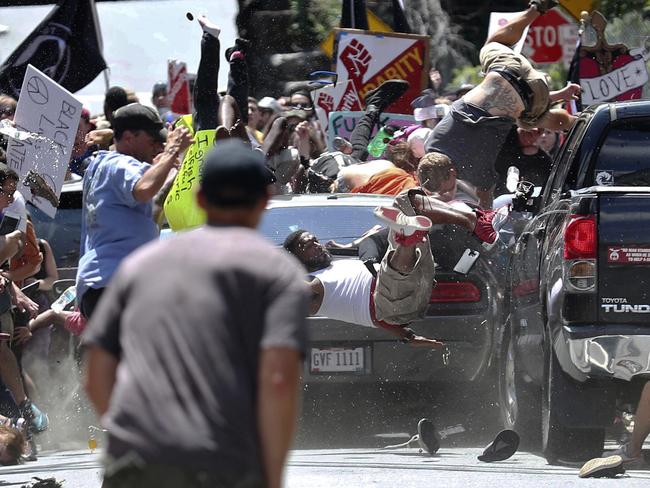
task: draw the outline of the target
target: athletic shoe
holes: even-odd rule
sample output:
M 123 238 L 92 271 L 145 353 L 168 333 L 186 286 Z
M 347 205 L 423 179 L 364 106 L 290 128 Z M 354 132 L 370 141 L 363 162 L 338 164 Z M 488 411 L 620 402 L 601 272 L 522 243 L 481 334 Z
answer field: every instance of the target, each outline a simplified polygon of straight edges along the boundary
M 245 59 L 247 51 L 249 50 L 251 43 L 250 41 L 242 38 L 237 38 L 235 41 L 235 45 L 230 47 L 225 50 L 225 56 L 227 61 L 231 62 L 237 59 Z
M 502 430 L 496 437 L 483 451 L 482 455 L 478 456 L 479 461 L 490 462 L 501 461 L 510 458 L 517 450 L 520 440 L 518 435 L 515 431 L 509 430 Z
M 367 110 L 370 105 L 372 105 L 381 112 L 390 105 L 400 98 L 408 89 L 410 85 L 406 80 L 387 80 L 373 90 L 367 92 L 364 99 Z
M 374 213 L 378 219 L 386 223 L 389 228 L 397 233 L 401 233 L 406 236 L 409 236 L 413 234 L 417 231 L 428 231 L 431 227 L 432 224 L 430 219 L 425 216 L 408 216 L 395 207 L 382 206 L 375 208 Z
M 497 232 L 493 226 L 493 221 L 496 211 L 486 211 L 479 209 L 475 209 L 477 220 L 473 233 L 478 239 L 487 244 L 494 244 L 497 238 Z
M 591 459 L 583 465 L 579 472 L 579 478 L 600 478 L 605 477 L 612 478 L 617 476 L 617 475 L 625 473 L 622 456 L 616 455 L 607 457 Z
M 37 433 L 45 431 L 48 428 L 49 422 L 47 415 L 42 412 L 27 398 L 19 407 L 20 413 L 27 423 L 28 430 Z
M 417 429 L 418 431 L 417 441 L 421 449 L 431 455 L 435 454 L 440 449 L 440 441 L 439 436 L 432 421 L 423 417 L 418 423 Z
M 202 15 L 198 17 L 197 21 L 198 21 L 201 27 L 204 32 L 209 34 L 218 39 L 220 33 L 220 29 L 217 25 L 210 21 L 207 17 Z
M 560 3 L 555 0 L 530 0 L 529 7 L 533 7 L 533 6 L 537 9 L 540 14 L 544 14 L 555 7 Z
M 645 460 L 642 454 L 636 457 L 629 454 L 630 450 L 629 442 L 621 446 L 617 449 L 612 452 L 604 453 L 603 456 L 611 457 L 612 456 L 621 456 L 623 464 L 628 465 L 634 465 L 638 464 L 641 465 L 645 464 Z

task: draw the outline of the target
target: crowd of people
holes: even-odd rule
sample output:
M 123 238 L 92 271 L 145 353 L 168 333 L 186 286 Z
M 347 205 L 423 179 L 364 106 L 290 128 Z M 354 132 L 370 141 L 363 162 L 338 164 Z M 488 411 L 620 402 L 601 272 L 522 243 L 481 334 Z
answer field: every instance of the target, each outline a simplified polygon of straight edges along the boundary
M 498 195 L 515 193 L 506 181 L 514 166 L 517 180 L 542 186 L 550 173 L 552 158 L 575 119 L 563 106 L 580 93 L 577 84 L 551 91 L 547 76 L 510 48 L 534 20 L 557 4 L 551 0 L 531 0 L 529 8 L 490 36 L 481 52 L 482 82 L 444 93 L 438 72 L 431 72 L 430 87 L 411 103 L 416 124 L 405 127 L 380 127 L 381 115 L 410 88 L 405 80 L 389 80 L 364 95 L 364 111 L 349 138 L 328 139 L 311 95 L 321 84 L 297 83 L 284 97 L 249 97 L 247 41 L 240 39 L 224 52 L 229 71 L 227 92 L 219 93 L 217 82 L 221 62 L 219 27 L 203 16 L 197 19 L 202 31 L 201 58 L 193 88 L 192 118 L 173 113 L 166 84 L 155 84 L 150 103 L 142 103 L 124 86 L 108 89 L 102 115 L 83 110 L 66 179 L 83 179 L 81 251 L 76 281 L 76 303 L 53 311 L 50 291 L 58 276 L 50 244 L 35 235 L 15 171 L 0 163 L 0 210 L 5 218 L 16 216 L 18 226 L 0 237 L 0 261 L 5 262 L 0 278 L 0 378 L 6 390 L 0 405 L 0 463 L 9 464 L 37 457 L 35 435 L 48 428 L 48 417 L 32 400 L 39 388 L 31 378 L 26 354 L 47 358 L 47 336 L 55 326 L 81 335 L 87 350 L 86 390 L 109 435 L 104 486 L 204 486 L 279 487 L 295 421 L 300 364 L 306 350 L 305 316 L 319 313 L 362 326 L 385 328 L 408 345 L 438 349 L 440 341 L 418 335 L 407 326 L 425 313 L 434 280 L 434 262 L 427 234 L 433 224 L 459 225 L 487 248 L 495 245 L 518 197 L 494 200 Z M 285 193 L 329 193 L 378 193 L 395 196 L 395 205 L 374 210 L 385 229 L 372 233 L 377 267 L 373 271 L 357 260 L 332 261 L 330 253 L 307 228 L 288 234 L 282 251 L 262 241 L 254 231 L 270 196 Z M 197 132 L 215 131 L 215 145 L 203 162 L 197 199 L 208 218 L 206 227 L 156 243 L 165 218 L 163 204 Z M 0 94 L 0 119 L 13 119 L 16 100 Z M 625 459 L 638 459 L 644 430 L 625 452 Z M 647 387 L 639 412 L 647 417 Z

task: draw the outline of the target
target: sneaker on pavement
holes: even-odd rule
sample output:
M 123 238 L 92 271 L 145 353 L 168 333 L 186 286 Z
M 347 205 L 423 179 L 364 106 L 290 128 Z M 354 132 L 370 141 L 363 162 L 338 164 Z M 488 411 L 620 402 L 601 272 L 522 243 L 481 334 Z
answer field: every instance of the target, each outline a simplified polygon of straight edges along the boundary
M 617 455 L 607 457 L 591 459 L 583 465 L 579 472 L 579 478 L 599 478 L 606 477 L 611 478 L 624 473 L 623 460 L 621 456 Z
M 617 449 L 611 452 L 603 453 L 603 457 L 620 456 L 624 465 L 631 465 L 638 464 L 640 465 L 645 464 L 645 460 L 642 454 L 638 456 L 634 456 L 630 455 L 630 444 L 626 443 L 621 446 Z
M 381 112 L 402 96 L 409 88 L 409 83 L 404 80 L 387 80 L 376 88 L 367 92 L 364 99 L 366 110 L 371 105 L 377 108 Z
M 48 428 L 49 422 L 48 416 L 38 409 L 28 398 L 19 406 L 20 415 L 26 420 L 28 430 L 38 433 L 44 431 Z
M 421 449 L 431 455 L 435 454 L 440 449 L 440 441 L 438 432 L 436 431 L 434 423 L 425 417 L 418 422 L 417 431 L 418 429 L 418 443 Z
M 536 8 L 540 14 L 544 14 L 558 5 L 559 5 L 559 2 L 555 0 L 530 0 L 529 7 L 536 7 Z
M 425 216 L 408 216 L 395 207 L 382 206 L 375 208 L 374 213 L 377 218 L 385 223 L 389 228 L 397 233 L 401 233 L 408 237 L 417 231 L 429 231 L 432 224 L 430 219 Z
M 516 453 L 519 446 L 520 439 L 518 434 L 512 430 L 504 430 L 499 432 L 495 438 L 484 450 L 482 454 L 478 456 L 478 460 L 485 462 L 493 462 L 506 460 Z
M 496 211 L 488 211 L 477 209 L 475 211 L 477 217 L 477 221 L 473 233 L 478 239 L 487 244 L 491 244 L 495 243 L 498 234 L 497 233 L 493 226 L 493 221 Z

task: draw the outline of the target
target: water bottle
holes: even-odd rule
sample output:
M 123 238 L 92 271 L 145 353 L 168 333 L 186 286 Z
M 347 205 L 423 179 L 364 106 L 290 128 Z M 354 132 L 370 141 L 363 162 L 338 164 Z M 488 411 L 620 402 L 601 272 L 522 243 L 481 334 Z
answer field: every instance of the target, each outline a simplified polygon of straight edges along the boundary
M 368 146 L 368 151 L 372 156 L 377 158 L 381 156 L 389 142 L 393 139 L 395 132 L 395 128 L 388 126 L 383 126 L 378 132 L 375 136 L 370 142 Z
M 520 176 L 519 169 L 515 166 L 510 166 L 507 171 L 506 184 L 506 189 L 511 193 L 515 193 Z
M 76 296 L 76 286 L 71 286 L 65 290 L 52 304 L 50 308 L 57 313 L 60 313 L 70 303 L 75 300 Z

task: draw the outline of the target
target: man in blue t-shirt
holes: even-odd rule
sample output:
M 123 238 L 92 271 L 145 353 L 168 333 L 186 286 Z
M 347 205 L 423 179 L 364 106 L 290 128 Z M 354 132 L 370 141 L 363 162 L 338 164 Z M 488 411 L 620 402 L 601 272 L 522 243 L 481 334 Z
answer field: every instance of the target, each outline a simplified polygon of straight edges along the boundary
M 83 183 L 83 197 L 80 260 L 77 275 L 77 299 L 82 313 L 86 318 L 90 317 L 101 295 L 122 259 L 140 246 L 158 237 L 158 229 L 152 218 L 152 200 L 165 182 L 172 168 L 180 166 L 179 155 L 193 142 L 187 128 L 177 128 L 168 134 L 160 117 L 154 109 L 134 102 L 115 111 L 113 125 L 116 151 L 100 151 L 85 172 Z

